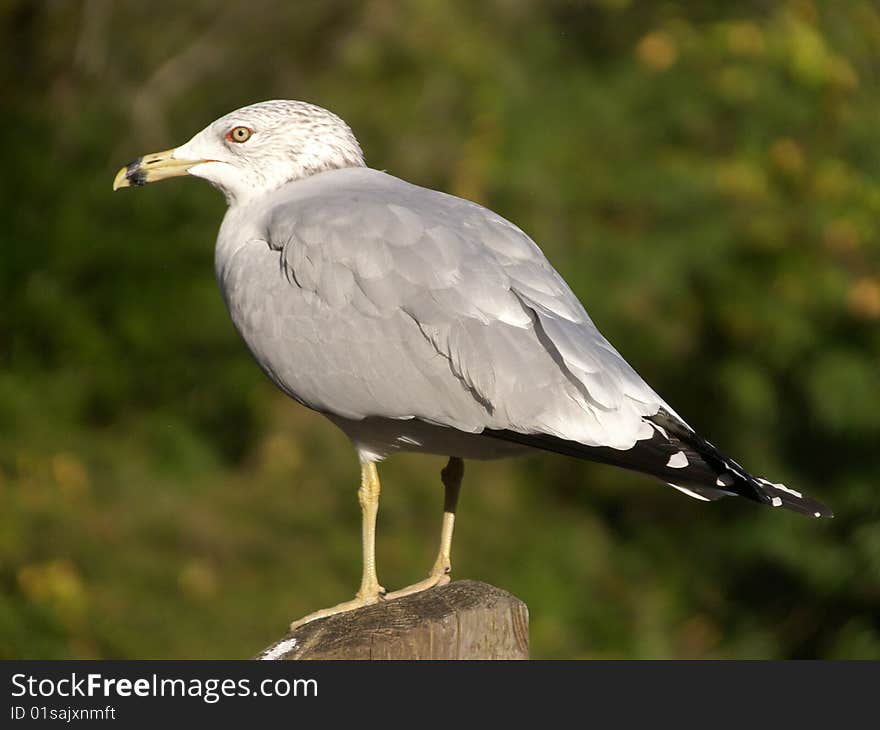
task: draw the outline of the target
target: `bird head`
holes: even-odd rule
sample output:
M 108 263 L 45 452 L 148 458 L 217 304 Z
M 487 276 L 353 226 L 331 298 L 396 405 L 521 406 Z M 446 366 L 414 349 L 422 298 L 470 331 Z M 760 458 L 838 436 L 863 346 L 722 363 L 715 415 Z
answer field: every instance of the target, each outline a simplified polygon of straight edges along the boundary
M 247 202 L 288 182 L 327 170 L 364 165 L 362 151 L 350 128 L 343 120 L 323 108 L 300 101 L 275 100 L 258 103 L 234 111 L 215 121 L 178 148 L 141 156 L 118 171 L 112 189 L 144 185 L 151 182 L 186 175 L 203 178 L 223 192 L 230 204 Z

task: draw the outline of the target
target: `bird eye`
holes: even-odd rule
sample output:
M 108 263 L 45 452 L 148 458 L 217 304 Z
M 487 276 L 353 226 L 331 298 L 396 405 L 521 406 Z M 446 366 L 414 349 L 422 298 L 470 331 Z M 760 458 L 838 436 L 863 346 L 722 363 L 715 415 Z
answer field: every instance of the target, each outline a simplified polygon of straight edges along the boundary
M 226 135 L 226 139 L 231 142 L 240 143 L 246 142 L 254 132 L 250 128 L 243 126 L 237 126 L 230 130 Z

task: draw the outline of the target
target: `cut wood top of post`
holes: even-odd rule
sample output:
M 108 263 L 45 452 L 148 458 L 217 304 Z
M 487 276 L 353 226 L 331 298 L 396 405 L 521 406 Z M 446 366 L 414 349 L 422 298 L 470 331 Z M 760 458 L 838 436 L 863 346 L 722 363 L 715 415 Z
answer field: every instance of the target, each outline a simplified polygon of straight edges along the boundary
M 284 659 L 528 659 L 528 609 L 522 601 L 502 589 L 477 581 L 461 580 L 446 585 L 392 601 L 380 603 L 315 621 L 298 628 L 260 653 L 256 659 Z

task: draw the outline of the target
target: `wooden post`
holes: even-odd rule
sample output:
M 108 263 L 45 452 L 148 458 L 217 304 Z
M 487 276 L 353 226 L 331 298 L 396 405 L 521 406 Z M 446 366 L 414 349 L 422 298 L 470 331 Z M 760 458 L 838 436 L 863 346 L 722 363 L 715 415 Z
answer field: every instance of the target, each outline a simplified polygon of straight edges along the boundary
M 430 659 L 528 659 L 528 609 L 522 601 L 503 590 L 481 582 L 461 580 L 443 586 L 402 598 L 314 621 L 298 628 L 260 653 L 256 658 L 293 660 L 314 659 L 390 659 L 407 660 Z

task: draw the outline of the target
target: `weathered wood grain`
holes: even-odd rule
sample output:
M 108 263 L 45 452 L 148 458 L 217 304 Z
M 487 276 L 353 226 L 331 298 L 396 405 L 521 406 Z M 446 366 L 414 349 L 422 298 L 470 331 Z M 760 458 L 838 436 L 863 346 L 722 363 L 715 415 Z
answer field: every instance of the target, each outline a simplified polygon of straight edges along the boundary
M 361 659 L 368 660 L 391 659 L 527 659 L 529 650 L 528 633 L 528 609 L 524 603 L 506 591 L 481 582 L 462 580 L 410 596 L 315 621 L 300 627 L 260 653 L 257 659 Z

